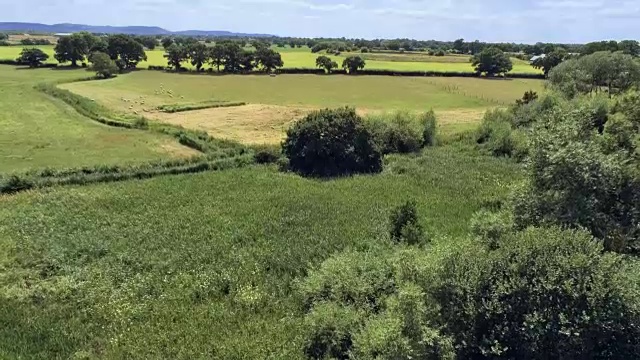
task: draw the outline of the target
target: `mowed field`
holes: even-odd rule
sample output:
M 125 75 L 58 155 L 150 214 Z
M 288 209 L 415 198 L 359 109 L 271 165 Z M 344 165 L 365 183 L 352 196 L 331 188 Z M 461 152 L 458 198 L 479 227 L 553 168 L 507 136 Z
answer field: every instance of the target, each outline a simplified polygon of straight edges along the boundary
M 74 167 L 101 164 L 116 164 L 159 159 L 169 157 L 194 155 L 193 151 L 180 145 L 172 138 L 149 133 L 144 131 L 119 129 L 103 125 L 86 118 L 61 101 L 50 97 L 34 89 L 35 85 L 40 82 L 54 82 L 85 78 L 90 74 L 83 70 L 19 69 L 12 66 L 0 65 L 0 136 L 0 173 L 19 171 L 35 168 L 56 167 Z
M 363 56 L 367 61 L 366 69 L 409 71 L 446 71 L 465 72 L 474 71 L 468 56 L 453 55 L 443 57 L 409 54 L 370 54 L 352 53 L 356 55 Z M 299 48 L 295 49 L 272 47 L 281 53 L 285 68 L 315 68 L 315 61 L 318 56 L 327 54 L 312 54 L 309 48 Z M 146 51 L 148 60 L 139 64 L 142 69 L 151 65 L 156 66 L 166 66 L 167 62 L 162 48 Z M 514 58 L 512 60 L 514 65 L 512 73 L 536 74 L 542 71 L 533 68 L 527 62 Z M 21 45 L 20 46 L 0 47 L 0 59 L 13 59 L 17 58 L 22 49 Z M 51 56 L 48 62 L 55 63 L 53 46 L 36 46 Z M 340 64 L 349 53 L 341 56 L 329 56 Z M 193 68 L 190 63 L 185 62 L 184 67 Z
M 465 78 L 359 76 L 281 75 L 276 77 L 260 76 L 210 76 L 141 71 L 104 81 L 63 84 L 61 87 L 95 100 L 117 112 L 126 113 L 137 113 L 153 119 L 209 132 L 213 136 L 228 138 L 250 143 L 276 143 L 280 141 L 286 128 L 310 110 L 328 107 L 353 106 L 362 114 L 398 110 L 421 111 L 436 110 L 441 128 L 445 132 L 457 131 L 474 126 L 488 108 L 511 104 L 528 90 L 543 91 L 543 82 L 539 80 L 494 80 Z M 159 105 L 197 103 L 211 101 L 246 102 L 248 106 L 198 110 L 172 114 L 159 113 L 156 109 Z

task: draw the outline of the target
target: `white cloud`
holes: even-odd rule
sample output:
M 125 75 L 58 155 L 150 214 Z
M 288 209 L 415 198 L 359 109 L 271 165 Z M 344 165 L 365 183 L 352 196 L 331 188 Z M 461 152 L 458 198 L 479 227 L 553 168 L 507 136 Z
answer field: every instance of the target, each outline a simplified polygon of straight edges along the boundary
M 565 1 L 543 1 L 536 3 L 536 5 L 543 8 L 556 9 L 597 9 L 603 7 L 605 3 L 601 1 L 575 1 L 567 0 Z

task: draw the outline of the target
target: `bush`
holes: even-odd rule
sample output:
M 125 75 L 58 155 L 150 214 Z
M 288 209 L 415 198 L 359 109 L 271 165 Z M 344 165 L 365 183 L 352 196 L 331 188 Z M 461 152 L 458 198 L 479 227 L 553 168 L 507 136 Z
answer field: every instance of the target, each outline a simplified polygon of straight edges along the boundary
M 0 178 L 0 194 L 10 194 L 30 189 L 34 187 L 33 182 L 25 178 L 13 175 L 6 179 Z
M 406 203 L 392 210 L 390 217 L 390 238 L 396 242 L 403 242 L 412 245 L 424 243 L 425 239 L 425 234 L 423 229 L 419 222 L 417 211 L 417 206 L 415 201 L 407 201 Z
M 423 128 L 422 139 L 422 144 L 424 147 L 436 145 L 437 123 L 435 112 L 431 110 L 420 115 L 420 122 Z
M 514 153 L 515 147 L 515 142 L 512 136 L 513 129 L 511 124 L 513 121 L 513 114 L 507 110 L 497 109 L 487 111 L 482 121 L 476 137 L 478 143 L 491 152 L 495 156 L 510 156 Z
M 393 113 L 371 115 L 367 117 L 367 125 L 372 131 L 379 146 L 385 154 L 396 153 L 407 153 L 418 152 L 422 146 L 422 138 L 417 120 L 414 114 L 406 111 L 398 111 Z
M 105 53 L 99 52 L 95 52 L 90 55 L 89 59 L 92 63 L 91 69 L 95 72 L 97 76 L 105 79 L 110 78 L 118 73 L 118 68 L 113 60 Z
M 278 146 L 261 145 L 263 146 L 256 146 L 254 149 L 255 151 L 254 158 L 257 164 L 272 164 L 278 162 L 282 156 L 281 148 Z
M 445 56 L 445 52 L 442 50 L 438 50 L 434 55 L 438 57 L 442 57 Z
M 479 240 L 490 250 L 496 250 L 499 246 L 500 241 L 507 235 L 512 233 L 514 228 L 513 222 L 508 212 L 494 212 L 483 210 L 473 214 L 470 225 L 472 234 Z
M 460 251 L 446 258 L 434 276 L 435 282 L 427 288 L 428 297 L 439 310 L 436 323 L 441 326 L 444 334 L 453 337 L 458 359 L 620 359 L 637 358 L 640 348 L 639 277 L 619 255 L 603 254 L 603 247 L 586 233 L 551 229 L 532 229 L 506 237 L 495 251 Z
M 376 173 L 382 171 L 382 154 L 376 145 L 373 135 L 369 131 L 362 120 L 351 107 L 333 110 L 326 109 L 314 112 L 294 124 L 287 132 L 287 137 L 283 144 L 283 152 L 289 160 L 289 167 L 294 171 L 304 176 L 321 177 L 341 176 L 359 173 Z

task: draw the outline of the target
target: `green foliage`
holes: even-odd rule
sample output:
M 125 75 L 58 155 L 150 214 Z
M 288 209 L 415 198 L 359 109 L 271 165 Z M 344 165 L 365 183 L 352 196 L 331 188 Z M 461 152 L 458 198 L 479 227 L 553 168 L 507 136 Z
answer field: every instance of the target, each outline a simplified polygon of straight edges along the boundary
M 604 242 L 606 249 L 621 252 L 638 252 L 640 235 L 638 225 L 640 221 L 640 178 L 637 171 L 638 160 L 625 148 L 627 141 L 619 141 L 620 128 L 629 130 L 622 120 L 616 119 L 609 125 L 606 104 L 596 98 L 573 102 L 559 110 L 553 112 L 535 128 L 531 136 L 530 157 L 528 168 L 528 182 L 516 192 L 514 200 L 514 218 L 516 225 L 522 228 L 532 225 L 555 224 L 567 227 L 580 227 L 589 230 L 592 235 Z
M 421 224 L 420 224 L 417 211 L 417 205 L 415 201 L 407 201 L 407 202 L 391 211 L 389 222 L 390 220 L 390 236 L 392 240 L 399 243 L 403 242 L 412 245 L 424 244 L 426 240 L 426 236 Z
M 49 58 L 49 56 L 41 50 L 37 48 L 24 48 L 20 54 L 20 56 L 16 61 L 26 64 L 28 64 L 30 68 L 34 68 L 39 66 Z
M 538 94 L 532 90 L 525 92 L 525 93 L 521 99 L 516 100 L 516 105 L 519 106 L 523 106 L 535 101 L 538 99 Z
M 552 229 L 531 229 L 508 237 L 501 241 L 498 249 L 493 251 L 462 251 L 445 259 L 441 268 L 434 276 L 435 282 L 427 291 L 440 310 L 435 323 L 443 327 L 443 332 L 453 338 L 458 358 L 502 358 L 507 359 L 570 358 L 623 359 L 635 356 L 639 350 L 637 338 L 640 333 L 638 305 L 638 274 L 630 272 L 622 258 L 616 255 L 603 254 L 601 246 L 586 233 Z
M 561 48 L 557 48 L 556 50 L 547 54 L 543 57 L 537 59 L 531 64 L 534 68 L 543 70 L 546 77 L 551 70 L 561 64 L 565 60 L 567 59 L 568 55 L 567 51 Z
M 512 127 L 513 115 L 509 110 L 497 109 L 487 111 L 484 116 L 481 124 L 476 136 L 476 142 L 495 156 L 515 156 L 517 153 L 520 157 L 526 145 L 524 139 L 518 136 Z
M 328 177 L 349 175 L 359 173 L 374 173 L 382 171 L 382 155 L 375 143 L 374 138 L 365 125 L 364 121 L 356 113 L 354 109 L 345 108 L 332 110 L 327 109 L 314 112 L 294 124 L 287 132 L 287 137 L 283 144 L 283 152 L 289 160 L 290 168 L 301 175 L 317 177 Z
M 282 151 L 279 146 L 265 145 L 261 145 L 259 146 L 254 146 L 253 148 L 255 153 L 254 156 L 256 163 L 261 164 L 271 164 L 278 163 L 282 156 Z
M 166 37 L 162 39 L 161 42 L 162 47 L 165 49 L 169 48 L 170 46 L 174 44 L 174 40 L 170 37 Z
M 213 100 L 200 103 L 186 104 L 183 103 L 179 104 L 170 104 L 158 106 L 156 109 L 162 112 L 167 113 L 174 113 L 190 111 L 204 109 L 217 108 L 230 107 L 234 107 L 246 105 L 246 102 L 230 102 Z
M 284 65 L 281 55 L 277 52 L 267 47 L 261 47 L 256 51 L 255 56 L 256 65 L 261 68 L 267 73 L 269 73 L 278 68 L 282 68 Z
M 366 65 L 366 63 L 364 59 L 363 59 L 359 56 L 350 56 L 346 58 L 345 58 L 342 64 L 342 68 L 348 71 L 349 74 L 356 74 L 359 70 L 363 70 Z
M 327 73 L 331 73 L 333 69 L 338 68 L 338 64 L 330 58 L 326 56 L 319 56 L 316 60 L 316 67 L 324 69 Z
M 513 220 L 507 211 L 497 212 L 483 210 L 478 212 L 472 217 L 470 225 L 472 234 L 490 250 L 495 250 L 499 247 L 500 241 L 513 232 L 514 228 Z
M 120 70 L 135 69 L 140 61 L 147 61 L 147 56 L 144 50 L 144 46 L 140 42 L 136 41 L 134 36 L 129 35 L 118 34 L 114 35 L 110 35 L 107 39 L 107 53 L 116 64 Z
M 484 73 L 488 76 L 494 76 L 498 74 L 505 74 L 513 69 L 513 65 L 509 57 L 505 55 L 503 51 L 494 47 L 490 47 L 477 54 L 472 59 L 472 64 L 478 74 Z
M 549 74 L 549 83 L 552 88 L 571 98 L 581 94 L 596 93 L 606 90 L 610 97 L 614 94 L 624 92 L 640 82 L 640 66 L 633 56 L 618 52 L 613 53 L 605 51 L 595 53 L 575 59 L 567 60 L 553 69 Z
M 367 125 L 374 136 L 379 147 L 385 154 L 396 153 L 408 153 L 417 152 L 421 150 L 423 143 L 419 119 L 417 114 L 406 111 L 395 111 L 397 112 L 377 114 L 367 116 Z
M 90 59 L 89 59 L 92 64 L 91 69 L 95 72 L 97 76 L 107 79 L 113 76 L 118 73 L 118 68 L 115 62 L 105 53 L 98 52 L 91 54 Z
M 432 109 L 430 111 L 420 114 L 420 120 L 423 129 L 422 134 L 422 144 L 424 147 L 436 145 L 437 125 L 437 121 L 435 113 Z
M 190 45 L 186 49 L 186 58 L 190 59 L 192 65 L 196 67 L 196 71 L 201 71 L 203 66 L 209 62 L 210 58 L 210 52 L 208 48 L 205 44 L 199 43 L 195 43 Z M 169 61 L 169 65 L 172 66 L 178 70 L 180 66 L 174 62 Z M 166 51 L 169 53 L 169 50 Z
M 88 55 L 89 55 L 93 45 L 97 38 L 89 33 L 75 33 L 69 36 L 66 36 L 59 38 L 54 50 L 55 54 L 54 56 L 57 61 L 61 63 L 70 62 L 72 66 L 77 66 L 77 62 L 83 62 Z
M 188 53 L 186 48 L 181 45 L 173 44 L 165 49 L 165 53 L 164 57 L 167 58 L 167 62 L 170 67 L 177 71 L 179 71 L 182 67 L 181 63 L 188 58 Z

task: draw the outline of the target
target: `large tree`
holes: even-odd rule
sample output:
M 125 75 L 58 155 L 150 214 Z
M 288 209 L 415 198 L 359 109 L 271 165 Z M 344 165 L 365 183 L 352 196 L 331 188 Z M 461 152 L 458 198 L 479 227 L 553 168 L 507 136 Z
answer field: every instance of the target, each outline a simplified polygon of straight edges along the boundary
M 338 64 L 330 58 L 326 56 L 319 56 L 316 60 L 316 67 L 318 67 L 324 69 L 327 73 L 331 73 L 332 69 L 338 68 Z
M 20 57 L 16 60 L 21 63 L 28 64 L 32 68 L 38 67 L 50 57 L 40 49 L 36 48 L 24 48 L 20 54 Z
M 166 47 L 164 57 L 167 58 L 167 62 L 170 67 L 178 71 L 182 68 L 182 62 L 188 59 L 189 54 L 186 47 L 181 45 L 176 44 L 172 44 L 167 49 Z
M 343 69 L 348 70 L 349 74 L 355 74 L 360 70 L 364 69 L 364 68 L 366 64 L 365 60 L 360 57 L 361 56 L 349 56 L 343 61 L 342 65 Z
M 90 54 L 90 60 L 92 64 L 91 69 L 95 72 L 97 76 L 107 79 L 113 76 L 117 73 L 118 69 L 116 63 L 112 60 L 108 54 L 100 52 Z
M 281 57 L 281 54 L 267 47 L 258 49 L 255 53 L 255 59 L 258 66 L 262 68 L 265 72 L 269 73 L 273 71 L 274 69 L 283 67 L 284 64 Z
M 162 43 L 163 48 L 167 49 L 169 47 L 173 44 L 174 44 L 174 40 L 170 37 L 166 37 L 161 40 L 161 45 Z
M 491 47 L 485 49 L 478 54 L 475 55 L 472 60 L 472 64 L 475 68 L 475 71 L 479 74 L 485 73 L 488 76 L 494 76 L 498 74 L 504 74 L 512 70 L 513 64 L 507 55 L 501 50 L 495 47 Z
M 108 41 L 108 53 L 112 60 L 114 60 L 120 70 L 135 68 L 140 61 L 146 61 L 147 57 L 142 44 L 135 40 L 132 36 L 128 35 L 119 34 L 109 36 Z
M 188 45 L 187 50 L 187 54 L 190 61 L 193 66 L 195 66 L 197 71 L 200 72 L 204 64 L 208 63 L 210 58 L 210 53 L 207 46 L 201 43 L 196 43 L 194 44 Z
M 77 66 L 79 62 L 83 62 L 89 53 L 92 44 L 88 43 L 88 38 L 85 34 L 79 33 L 68 36 L 61 37 L 58 41 L 54 49 L 55 53 L 54 57 L 59 63 L 71 62 L 71 66 Z
M 217 67 L 216 68 L 219 73 L 221 69 L 220 69 L 223 64 L 224 66 L 225 56 L 225 48 L 223 44 L 220 44 L 216 43 L 213 47 L 209 48 L 209 57 L 212 65 Z
M 568 54 L 563 48 L 558 48 L 553 51 L 548 53 L 544 56 L 542 56 L 535 60 L 532 64 L 533 67 L 537 69 L 542 69 L 546 77 L 552 69 L 560 64 L 567 58 Z

